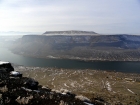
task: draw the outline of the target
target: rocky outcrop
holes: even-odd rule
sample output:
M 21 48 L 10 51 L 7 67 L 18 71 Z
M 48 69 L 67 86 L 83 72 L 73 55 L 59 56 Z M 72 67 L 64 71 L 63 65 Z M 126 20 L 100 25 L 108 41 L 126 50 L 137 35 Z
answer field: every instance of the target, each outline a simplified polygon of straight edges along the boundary
M 1 103 L 5 105 L 37 105 L 72 105 L 70 104 L 77 105 L 85 105 L 84 102 L 86 101 L 75 98 L 75 95 L 69 92 L 66 92 L 65 95 L 63 91 L 63 93 L 58 93 L 54 91 L 50 91 L 52 90 L 48 88 L 45 88 L 40 85 L 37 90 L 28 89 L 24 83 L 26 80 L 27 82 L 29 78 L 23 77 L 21 78 L 10 78 L 6 80 L 1 80 L 2 83 L 0 83 L 0 91 L 1 95 L 0 100 L 1 98 Z M 90 100 L 88 103 L 92 103 Z
M 23 77 L 12 77 L 8 75 L 9 73 L 8 71 L 7 73 L 7 77 L 1 76 L 0 79 L 0 104 L 3 105 L 100 105 L 100 104 L 92 102 L 91 100 L 83 96 L 78 96 L 65 89 L 57 90 L 53 90 L 49 88 L 44 86 L 38 85 L 39 83 L 35 80 L 31 78 Z M 3 73 L 0 74 L 3 75 Z
M 6 72 L 10 72 L 15 70 L 14 69 L 11 64 L 12 63 L 8 62 L 0 61 L 0 73 Z

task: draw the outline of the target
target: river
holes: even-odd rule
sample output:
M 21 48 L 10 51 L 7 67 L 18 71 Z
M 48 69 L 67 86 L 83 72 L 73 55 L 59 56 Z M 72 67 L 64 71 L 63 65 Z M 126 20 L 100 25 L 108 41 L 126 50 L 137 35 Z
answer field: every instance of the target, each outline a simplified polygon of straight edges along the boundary
M 38 58 L 26 57 L 21 55 L 13 54 L 12 52 L 5 48 L 0 47 L 0 60 L 4 61 L 8 61 L 15 64 L 20 65 L 26 66 L 41 67 L 53 67 L 69 69 L 88 69 L 101 70 L 105 70 L 121 72 L 130 73 L 140 73 L 140 62 L 136 62 L 132 61 L 133 62 L 127 61 L 92 61 L 88 62 L 75 60 L 65 59 L 48 59 Z

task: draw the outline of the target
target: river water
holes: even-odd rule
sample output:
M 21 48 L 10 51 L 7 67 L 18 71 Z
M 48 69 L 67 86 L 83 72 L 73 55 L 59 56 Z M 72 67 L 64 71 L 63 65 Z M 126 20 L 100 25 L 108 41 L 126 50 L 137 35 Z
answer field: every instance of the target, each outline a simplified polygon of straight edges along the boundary
M 88 69 L 101 70 L 105 70 L 121 72 L 134 73 L 140 73 L 140 62 L 120 61 L 92 61 L 88 62 L 75 60 L 63 59 L 49 59 L 37 58 L 27 57 L 20 55 L 13 54 L 12 52 L 5 48 L 1 48 L 0 46 L 0 60 L 4 61 L 8 61 L 15 64 L 20 65 L 26 66 L 41 67 L 53 67 L 69 69 Z

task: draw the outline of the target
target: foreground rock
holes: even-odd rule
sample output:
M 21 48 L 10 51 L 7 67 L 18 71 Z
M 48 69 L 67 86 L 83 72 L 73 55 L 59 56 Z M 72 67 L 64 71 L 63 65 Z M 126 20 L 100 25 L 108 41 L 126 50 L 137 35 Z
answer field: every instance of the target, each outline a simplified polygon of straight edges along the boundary
M 30 81 L 30 78 L 23 77 L 21 78 L 17 78 L 17 77 L 15 78 L 2 79 L 0 80 L 0 84 L 1 102 L 5 105 L 26 105 L 24 104 L 31 105 L 85 105 L 89 104 L 90 103 L 92 105 L 90 100 L 85 97 L 79 96 L 74 95 L 76 94 L 72 94 L 72 93 L 67 91 L 67 92 L 62 91 L 58 92 L 57 90 L 50 91 L 52 90 L 46 87 L 43 87 L 40 85 L 37 90 L 31 90 L 34 88 L 31 88 L 29 89 L 28 85 L 25 84 L 26 81 Z M 86 101 L 86 104 L 85 103 Z
M 8 72 L 8 73 L 12 71 L 14 71 L 14 69 L 11 64 L 12 63 L 8 62 L 0 61 L 0 73 L 2 73 L 6 72 L 4 73 Z

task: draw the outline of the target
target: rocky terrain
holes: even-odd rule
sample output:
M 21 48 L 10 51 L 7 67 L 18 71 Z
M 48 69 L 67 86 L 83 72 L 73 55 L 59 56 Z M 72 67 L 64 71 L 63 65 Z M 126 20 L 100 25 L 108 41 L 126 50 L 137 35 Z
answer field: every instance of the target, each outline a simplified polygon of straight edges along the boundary
M 104 60 L 111 61 L 140 61 L 140 36 L 136 35 L 127 35 L 123 34 L 117 35 L 101 35 L 94 32 L 82 31 L 48 31 L 41 35 L 26 35 L 21 38 L 17 40 L 12 44 L 10 46 L 11 51 L 17 54 L 22 54 L 20 55 L 28 56 L 44 58 L 55 58 L 60 59 L 64 58 L 69 59 L 90 60 L 97 60 L 106 61 Z
M 41 85 L 37 85 L 40 84 L 35 79 L 28 77 L 22 77 L 21 73 L 16 71 L 12 71 L 14 70 L 10 63 L 8 62 L 4 62 L 0 61 L 0 105 L 94 105 L 92 104 L 98 105 L 101 103 L 99 102 L 93 101 L 81 95 L 79 96 L 73 93 L 66 89 L 63 89 L 63 88 L 59 91 L 51 89 L 47 87 Z M 97 98 L 96 100 L 98 100 Z M 105 101 L 104 103 L 106 103 Z
M 0 80 L 1 84 L 0 82 L 0 105 L 89 105 L 87 104 L 93 105 L 91 101 L 87 98 L 83 96 L 76 96 L 75 94 L 71 93 L 67 90 L 63 89 L 59 92 L 54 91 L 49 88 L 41 86 L 42 85 L 38 86 L 38 89 L 34 90 L 28 88 L 23 84 L 28 80 L 32 78 L 28 78 L 24 77 L 20 78 L 14 77 L 16 78 L 12 78 L 2 79 Z
M 139 92 L 140 86 L 140 74 L 125 73 L 115 72 L 111 72 L 95 70 L 92 70 L 68 69 L 48 68 L 33 67 L 15 66 L 14 68 L 24 74 L 22 75 L 28 78 L 32 78 L 38 81 L 39 81 L 40 85 L 51 88 L 51 91 L 58 93 L 59 93 L 63 90 L 68 90 L 73 93 L 77 94 L 77 96 L 83 96 L 88 98 L 92 104 L 88 104 L 91 105 L 139 105 L 140 103 L 140 90 Z M 83 105 L 78 103 L 74 105 Z M 71 105 L 73 104 L 69 104 L 67 105 Z
M 0 105 L 139 105 L 140 103 L 140 74 L 128 73 L 113 72 L 96 70 L 91 70 L 87 69 L 83 70 L 77 69 L 61 69 L 55 68 L 27 67 L 14 65 L 13 67 L 9 62 L 6 62 L 0 61 Z

